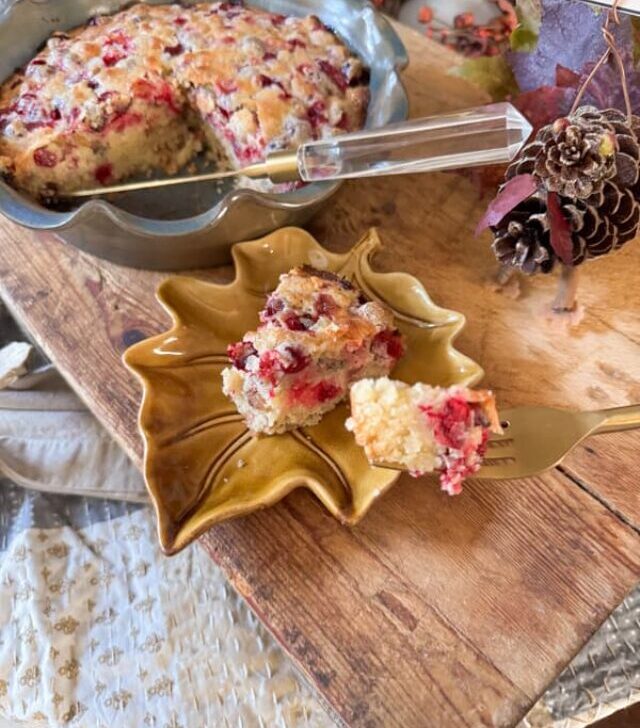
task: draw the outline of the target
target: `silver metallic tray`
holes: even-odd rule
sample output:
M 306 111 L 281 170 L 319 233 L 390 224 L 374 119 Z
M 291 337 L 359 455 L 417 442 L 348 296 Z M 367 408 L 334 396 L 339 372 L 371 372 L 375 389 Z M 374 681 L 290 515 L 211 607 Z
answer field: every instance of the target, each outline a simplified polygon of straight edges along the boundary
M 121 264 L 143 268 L 173 270 L 217 265 L 227 261 L 231 243 L 261 236 L 279 227 L 304 224 L 339 187 L 339 183 L 318 183 L 284 194 L 269 194 L 226 186 L 201 184 L 155 191 L 121 194 L 113 203 L 94 199 L 65 212 L 50 210 L 34 202 L 0 181 L 0 213 L 28 228 L 55 232 L 66 241 L 90 253 Z M 360 0 L 248 0 L 247 4 L 290 15 L 316 14 L 344 40 L 363 60 L 371 71 L 371 97 L 366 127 L 375 128 L 408 118 L 408 100 L 398 74 L 408 61 L 404 46 L 388 21 L 369 4 Z M 0 0 L 0 79 L 5 79 L 18 67 L 26 63 L 54 30 L 65 30 L 81 24 L 94 14 L 112 13 L 131 3 L 119 0 Z M 155 5 L 163 0 L 147 0 Z

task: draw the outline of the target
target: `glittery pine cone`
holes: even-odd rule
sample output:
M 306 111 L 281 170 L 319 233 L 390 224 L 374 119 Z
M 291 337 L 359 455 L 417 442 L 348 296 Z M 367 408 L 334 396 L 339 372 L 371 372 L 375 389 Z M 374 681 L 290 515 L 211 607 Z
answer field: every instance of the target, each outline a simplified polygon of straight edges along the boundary
M 590 107 L 584 107 L 571 119 L 580 118 L 582 129 L 603 130 L 614 135 L 615 143 L 612 174 L 593 184 L 593 190 L 587 198 L 566 194 L 567 186 L 557 189 L 560 208 L 571 229 L 573 246 L 572 265 L 578 265 L 590 258 L 603 255 L 619 248 L 637 235 L 640 229 L 640 118 L 634 116 L 630 126 L 625 114 L 613 109 L 598 111 Z M 550 176 L 541 180 L 541 188 L 529 198 L 516 206 L 493 228 L 494 236 L 493 250 L 500 262 L 529 274 L 550 272 L 558 259 L 552 247 L 547 211 L 547 191 L 556 192 L 549 184 Z M 517 175 L 530 174 L 539 177 L 540 161 L 551 138 L 550 126 L 545 128 L 532 143 L 528 144 L 507 171 L 507 180 Z

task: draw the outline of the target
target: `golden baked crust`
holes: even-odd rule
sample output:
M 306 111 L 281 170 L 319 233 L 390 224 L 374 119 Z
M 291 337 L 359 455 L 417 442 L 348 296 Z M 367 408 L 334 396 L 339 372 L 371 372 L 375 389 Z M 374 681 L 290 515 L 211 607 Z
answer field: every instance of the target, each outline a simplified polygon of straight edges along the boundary
M 11 177 L 15 186 L 42 198 L 88 185 L 109 183 L 127 176 L 159 169 L 171 173 L 187 162 L 206 144 L 225 154 L 236 167 L 263 159 L 268 152 L 295 147 L 304 141 L 360 128 L 364 121 L 368 99 L 367 74 L 361 62 L 315 17 L 287 17 L 229 3 L 203 3 L 191 6 L 138 4 L 112 16 L 97 17 L 81 28 L 53 35 L 39 54 L 0 87 L 0 172 Z

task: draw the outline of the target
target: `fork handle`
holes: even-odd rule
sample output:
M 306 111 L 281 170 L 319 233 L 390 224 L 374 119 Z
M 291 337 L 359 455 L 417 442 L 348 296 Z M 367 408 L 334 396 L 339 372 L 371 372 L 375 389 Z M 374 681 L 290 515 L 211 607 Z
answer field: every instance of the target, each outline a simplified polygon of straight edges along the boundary
M 603 422 L 590 434 L 598 434 L 612 432 L 616 432 L 638 428 L 640 428 L 640 405 L 633 405 L 623 407 L 601 410 L 600 414 L 604 417 Z

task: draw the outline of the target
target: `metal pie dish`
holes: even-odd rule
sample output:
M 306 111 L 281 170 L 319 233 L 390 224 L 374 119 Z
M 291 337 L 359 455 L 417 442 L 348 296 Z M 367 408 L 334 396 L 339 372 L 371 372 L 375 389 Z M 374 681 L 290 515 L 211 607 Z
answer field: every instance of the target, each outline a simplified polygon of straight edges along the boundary
M 283 226 L 304 224 L 339 188 L 339 182 L 313 183 L 292 191 L 276 194 L 218 184 L 204 183 L 144 192 L 123 193 L 111 199 L 91 199 L 66 211 L 48 209 L 16 190 L 0 179 L 0 212 L 13 221 L 31 229 L 56 233 L 64 240 L 87 252 L 113 262 L 134 267 L 163 270 L 180 270 L 228 263 L 230 247 L 234 242 L 256 238 Z M 374 129 L 408 118 L 408 100 L 399 73 L 409 63 L 405 48 L 390 23 L 370 5 L 356 0 L 250 0 L 244 4 L 287 15 L 316 15 L 356 53 L 370 69 L 370 99 L 365 128 Z M 7 3 L 0 0 L 0 80 L 6 79 L 19 67 L 27 63 L 54 30 L 66 30 L 83 24 L 93 15 L 114 13 L 132 3 L 124 0 L 11 0 Z M 146 0 L 151 4 L 162 4 L 162 0 Z

